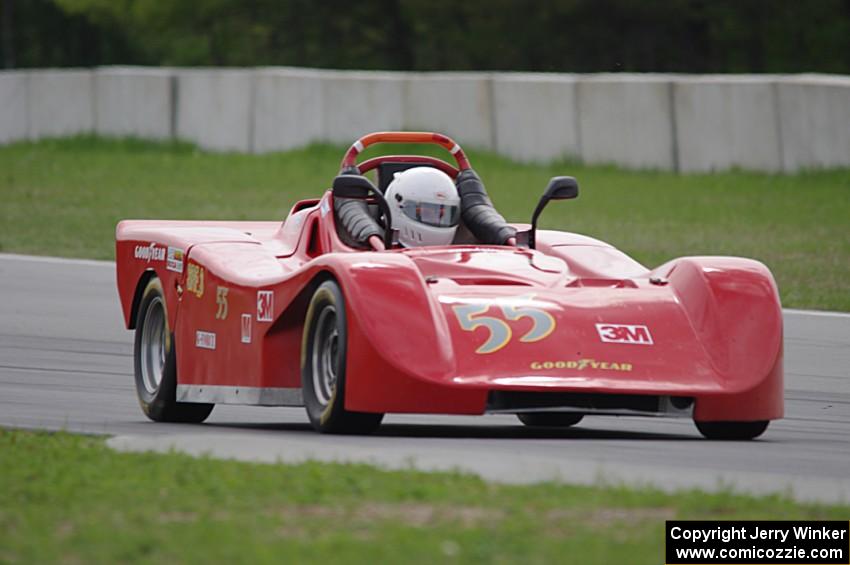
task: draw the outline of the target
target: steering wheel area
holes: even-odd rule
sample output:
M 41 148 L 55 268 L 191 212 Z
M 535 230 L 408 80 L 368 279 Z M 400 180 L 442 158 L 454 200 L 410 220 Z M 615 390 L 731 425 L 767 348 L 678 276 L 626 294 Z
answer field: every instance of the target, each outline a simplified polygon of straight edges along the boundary
M 384 162 L 417 163 L 434 167 L 444 172 L 454 179 L 462 171 L 470 168 L 470 163 L 463 150 L 454 140 L 442 134 L 427 132 L 377 132 L 366 135 L 355 141 L 346 153 L 341 163 L 341 172 L 351 171 L 354 167 L 361 175 L 374 169 Z M 454 157 L 457 167 L 453 166 L 445 161 L 434 157 L 418 155 L 388 155 L 371 158 L 358 165 L 356 161 L 359 154 L 368 147 L 379 143 L 418 143 L 435 144 L 444 148 Z

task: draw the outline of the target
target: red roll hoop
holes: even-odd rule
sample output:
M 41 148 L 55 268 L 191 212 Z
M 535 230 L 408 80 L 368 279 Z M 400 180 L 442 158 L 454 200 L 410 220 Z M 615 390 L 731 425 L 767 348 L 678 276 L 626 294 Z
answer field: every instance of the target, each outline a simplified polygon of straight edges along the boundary
M 356 160 L 358 155 L 369 146 L 380 143 L 427 143 L 439 145 L 444 148 L 452 154 L 458 166 L 458 170 L 462 171 L 470 168 L 470 164 L 463 150 L 454 140 L 442 134 L 429 132 L 376 132 L 364 136 L 354 142 L 345 155 L 341 164 L 341 170 L 356 165 Z M 445 171 L 443 166 L 434 165 L 450 174 L 449 171 Z M 398 158 L 405 158 L 414 156 L 394 156 Z M 450 166 L 445 162 L 435 159 L 440 163 Z M 372 164 L 373 159 L 363 164 Z M 374 168 L 378 163 L 377 162 L 370 167 Z M 452 175 L 456 176 L 457 172 Z

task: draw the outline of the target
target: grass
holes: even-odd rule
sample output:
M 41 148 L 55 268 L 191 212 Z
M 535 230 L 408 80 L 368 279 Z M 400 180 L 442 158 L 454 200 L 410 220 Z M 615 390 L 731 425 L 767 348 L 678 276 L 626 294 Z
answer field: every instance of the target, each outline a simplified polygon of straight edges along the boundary
M 102 439 L 59 433 L 55 434 L 0 430 L 0 563 L 213 563 L 323 563 L 344 561 L 348 563 L 555 563 L 569 556 L 573 563 L 663 563 L 664 521 L 671 519 L 847 519 L 850 507 L 799 504 L 782 497 L 750 498 L 729 493 L 709 494 L 693 491 L 670 496 L 653 490 L 544 484 L 529 486 L 493 485 L 466 474 L 379 470 L 368 466 L 311 463 L 296 465 L 243 463 L 172 455 L 116 453 L 105 446 Z
M 485 181 L 495 203 L 509 220 L 526 222 L 549 177 L 558 174 L 576 175 L 582 187 L 578 201 L 551 204 L 545 213 L 542 225 L 587 234 L 610 242 L 650 267 L 681 255 L 736 255 L 756 258 L 769 265 L 777 278 L 785 306 L 850 311 L 850 170 L 807 172 L 791 176 L 740 172 L 694 175 L 585 166 L 564 162 L 540 166 L 520 165 L 491 153 L 471 151 L 471 160 Z M 186 144 L 82 138 L 0 146 L 0 251 L 106 259 L 113 258 L 114 225 L 123 218 L 216 219 L 283 219 L 294 200 L 320 195 L 336 172 L 344 148 L 324 145 L 279 154 L 251 155 L 203 153 Z

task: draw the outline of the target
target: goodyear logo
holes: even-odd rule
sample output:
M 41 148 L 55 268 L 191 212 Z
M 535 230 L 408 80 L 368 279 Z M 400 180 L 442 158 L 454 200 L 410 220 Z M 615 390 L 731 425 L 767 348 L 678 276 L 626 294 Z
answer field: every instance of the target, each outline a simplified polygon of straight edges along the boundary
M 157 247 L 155 243 L 151 243 L 147 246 L 141 245 L 137 245 L 134 250 L 134 257 L 148 262 L 153 261 L 161 261 L 165 260 L 166 250 L 164 247 Z
M 629 363 L 602 361 L 591 359 L 579 359 L 577 360 L 568 360 L 546 361 L 541 362 L 537 361 L 531 363 L 530 368 L 534 370 L 568 369 L 581 371 L 588 370 L 596 370 L 619 371 L 628 372 L 632 371 L 633 365 Z

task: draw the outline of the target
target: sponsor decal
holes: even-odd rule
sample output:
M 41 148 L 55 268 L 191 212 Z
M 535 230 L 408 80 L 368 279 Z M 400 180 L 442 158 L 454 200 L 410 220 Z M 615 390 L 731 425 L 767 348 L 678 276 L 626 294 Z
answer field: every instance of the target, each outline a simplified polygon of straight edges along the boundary
M 251 342 L 251 332 L 252 318 L 250 314 L 241 314 L 241 343 L 250 344 Z
M 166 266 L 167 270 L 173 271 L 179 273 L 183 273 L 183 265 L 184 251 L 179 248 L 169 246 L 167 250 L 167 259 Z
M 257 296 L 257 322 L 269 322 L 273 321 L 274 299 L 273 291 L 258 291 Z
M 196 347 L 204 349 L 215 350 L 216 348 L 216 334 L 212 332 L 202 331 L 198 330 L 200 331 L 196 331 Z
M 140 245 L 136 245 L 134 252 L 134 257 L 137 259 L 143 260 L 147 262 L 156 261 L 161 261 L 165 260 L 166 254 L 166 247 L 158 247 L 156 243 L 151 242 L 148 246 Z
M 488 354 L 498 351 L 507 345 L 513 338 L 512 326 L 507 321 L 514 322 L 525 318 L 531 320 L 531 328 L 517 340 L 523 343 L 532 343 L 547 338 L 556 328 L 555 319 L 545 310 L 530 306 L 534 301 L 534 294 L 517 297 L 499 306 L 494 313 L 500 317 L 484 315 L 491 312 L 491 303 L 475 304 L 468 304 L 453 306 L 453 311 L 461 328 L 465 331 L 473 332 L 480 327 L 486 328 L 489 333 L 487 340 L 476 349 L 476 354 Z
M 600 361 L 593 359 L 578 359 L 576 360 L 538 361 L 530 363 L 530 368 L 534 370 L 569 369 L 581 371 L 588 370 L 602 370 L 632 372 L 633 364 L 621 362 Z
M 652 345 L 653 341 L 648 327 L 644 325 L 634 325 L 614 324 L 596 323 L 596 329 L 602 342 Z
M 187 291 L 193 294 L 198 298 L 202 298 L 204 291 L 204 283 L 205 269 L 197 264 L 189 262 L 187 269 L 187 274 L 186 285 Z
M 217 312 L 216 310 L 215 318 L 219 320 L 226 320 L 228 313 L 228 303 L 227 296 L 230 288 L 218 286 L 216 296 Z
M 322 217 L 326 216 L 329 213 L 330 209 L 329 205 L 326 199 L 323 199 L 321 204 L 320 206 L 320 210 Z

